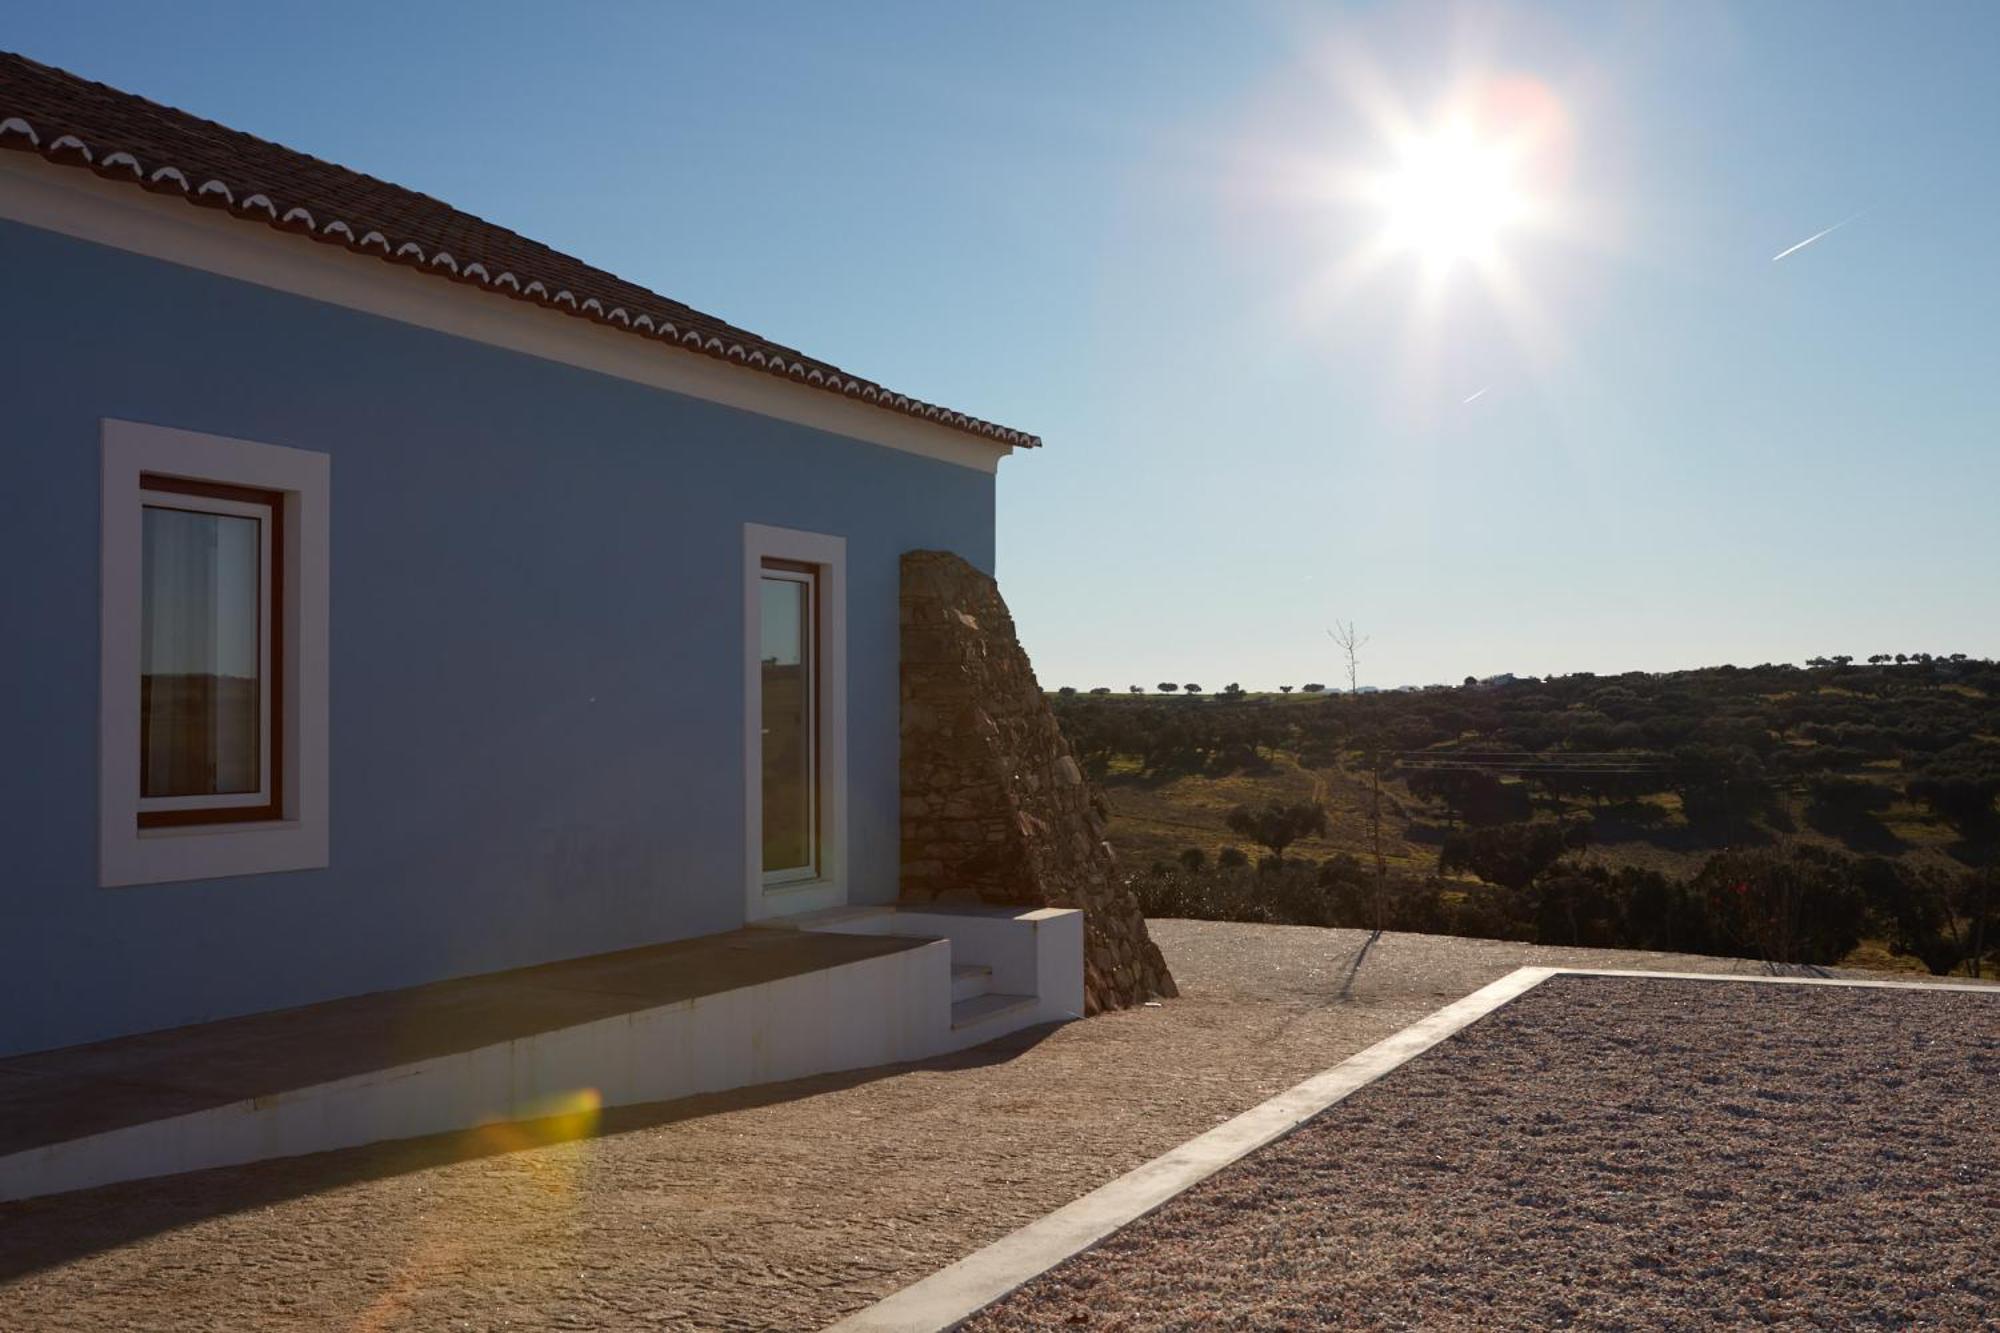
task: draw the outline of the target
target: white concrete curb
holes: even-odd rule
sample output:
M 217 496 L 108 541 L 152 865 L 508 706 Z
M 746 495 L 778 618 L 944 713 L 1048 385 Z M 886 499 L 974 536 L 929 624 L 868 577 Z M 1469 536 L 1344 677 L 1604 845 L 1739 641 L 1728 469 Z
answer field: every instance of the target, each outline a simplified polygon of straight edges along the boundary
M 943 1270 L 832 1326 L 837 1333 L 878 1333 L 947 1329 L 1058 1263 L 1082 1251 L 1225 1166 L 1288 1133 L 1338 1101 L 1542 982 L 1554 969 L 1522 968 L 1136 1169 Z
M 831 1326 L 826 1333 L 930 1333 L 947 1330 L 1056 1265 L 1085 1250 L 1233 1162 L 1287 1134 L 1341 1100 L 1551 978 L 1558 975 L 1954 991 L 2000 995 L 1994 985 L 1525 966 L 1019 1230 Z

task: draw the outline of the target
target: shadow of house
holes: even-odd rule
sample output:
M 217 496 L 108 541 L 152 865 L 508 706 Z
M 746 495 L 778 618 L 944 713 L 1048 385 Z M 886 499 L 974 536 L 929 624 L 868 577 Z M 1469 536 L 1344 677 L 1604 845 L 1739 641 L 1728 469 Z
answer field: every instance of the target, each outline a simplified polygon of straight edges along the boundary
M 929 1059 L 827 1074 L 656 1103 L 612 1108 L 591 1116 L 569 1115 L 493 1124 L 475 1129 L 109 1185 L 0 1205 L 0 1284 L 205 1220 L 237 1214 L 344 1187 L 568 1142 L 606 1139 L 748 1109 L 778 1105 L 921 1071 L 950 1072 L 1007 1063 L 1039 1044 L 1060 1025 L 1046 1024 L 1019 1030 L 976 1048 Z

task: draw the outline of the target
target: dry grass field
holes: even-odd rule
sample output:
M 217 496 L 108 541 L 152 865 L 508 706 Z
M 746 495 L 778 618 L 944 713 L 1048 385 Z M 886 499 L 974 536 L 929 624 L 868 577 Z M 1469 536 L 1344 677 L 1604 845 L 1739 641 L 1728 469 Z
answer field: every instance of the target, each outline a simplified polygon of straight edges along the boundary
M 1520 722 L 1503 705 L 1507 691 L 1361 697 L 1238 696 L 1059 700 L 1058 714 L 1097 774 L 1110 811 L 1110 838 L 1126 873 L 1145 882 L 1195 852 L 1211 867 L 1230 848 L 1258 861 L 1268 853 L 1227 824 L 1232 810 L 1314 801 L 1326 812 L 1325 832 L 1290 845 L 1286 860 L 1310 865 L 1343 855 L 1369 867 L 1378 851 L 1391 874 L 1438 877 L 1444 843 L 1474 815 L 1447 803 L 1425 765 L 1468 748 L 1507 752 Z M 1969 687 L 1944 684 L 1876 700 L 1830 685 L 1810 694 L 1784 690 L 1725 697 L 1703 727 L 1765 747 L 1760 760 L 1746 744 L 1734 750 L 1761 792 L 1753 812 L 1729 820 L 1683 806 L 1682 752 L 1623 750 L 1610 761 L 1636 764 L 1643 778 L 1619 787 L 1564 781 L 1500 766 L 1491 782 L 1511 820 L 1559 821 L 1579 833 L 1563 867 L 1603 874 L 1641 870 L 1691 884 L 1720 852 L 1765 849 L 1779 857 L 1828 857 L 1847 867 L 1869 858 L 1895 863 L 1897 874 L 1934 884 L 1964 880 L 1991 856 L 1962 820 L 1947 819 L 1929 795 L 1915 799 L 1939 745 L 1951 754 L 2000 752 L 1978 714 L 1988 696 Z M 1923 947 L 1902 939 L 1892 952 L 1888 933 L 1907 929 L 1880 910 L 1854 947 L 1820 956 L 1875 970 L 1924 973 Z M 1352 736 L 1371 713 L 1415 747 L 1395 751 L 1381 774 L 1378 824 L 1371 817 L 1375 784 L 1365 752 L 1327 737 Z M 1204 916 L 1211 910 L 1170 888 L 1156 909 Z M 1479 886 L 1462 870 L 1441 877 L 1447 902 Z M 1847 740 L 1885 748 L 1892 722 L 1897 745 L 1931 746 L 1868 757 Z M 1708 944 L 1613 936 L 1588 942 L 1703 948 Z M 1544 714 L 1540 733 L 1590 711 L 1580 706 Z M 1253 901 L 1247 919 L 1306 920 L 1274 906 L 1267 917 Z M 1864 814 L 1830 805 L 1829 792 L 1861 799 Z M 1935 710 L 1968 701 L 1974 709 L 1940 722 Z M 1867 723 L 1811 721 L 1814 716 L 1874 718 Z M 1699 684 L 1713 673 L 1686 673 Z M 1470 720 L 1482 728 L 1451 732 Z
M 1287 855 L 1318 859 L 1343 853 L 1366 859 L 1371 855 L 1369 775 L 1341 766 L 1311 769 L 1292 754 L 1272 753 L 1270 769 L 1221 775 L 1181 774 L 1154 779 L 1127 762 L 1116 762 L 1100 781 L 1111 808 L 1112 842 L 1127 870 L 1143 870 L 1156 861 L 1171 861 L 1193 846 L 1212 858 L 1225 847 L 1238 847 L 1254 857 L 1262 853 L 1226 827 L 1227 813 L 1238 806 L 1317 799 L 1328 808 L 1328 835 L 1299 841 Z M 1582 801 L 1561 802 L 1551 814 L 1593 814 L 1593 843 L 1585 858 L 1691 876 L 1723 844 L 1690 830 L 1673 793 L 1655 793 L 1617 807 L 1598 807 Z M 1382 851 L 1391 867 L 1426 873 L 1435 872 L 1445 816 L 1392 776 L 1383 780 Z M 1958 864 L 1949 853 L 1956 835 L 1921 806 L 1899 799 L 1888 806 L 1878 821 L 1893 838 L 1880 851 L 1948 869 Z M 1803 797 L 1789 793 L 1780 797 L 1785 837 L 1797 843 L 1854 851 L 1850 843 L 1812 827 Z M 1891 783 L 1898 774 L 1885 766 L 1882 781 Z
M 1226 827 L 1227 814 L 1237 806 L 1315 800 L 1327 808 L 1328 835 L 1302 840 L 1287 855 L 1321 859 L 1343 852 L 1364 856 L 1372 854 L 1369 822 L 1370 790 L 1366 778 L 1338 768 L 1315 770 L 1302 765 L 1294 756 L 1278 753 L 1267 771 L 1214 776 L 1194 774 L 1153 779 L 1116 765 L 1102 783 L 1112 809 L 1112 843 L 1128 869 L 1142 869 L 1156 860 L 1172 860 L 1188 847 L 1198 847 L 1212 858 L 1225 847 L 1243 847 L 1245 841 Z M 1392 865 L 1425 871 L 1436 869 L 1437 848 L 1408 841 L 1407 793 L 1398 794 L 1391 783 L 1384 791 L 1383 853 Z

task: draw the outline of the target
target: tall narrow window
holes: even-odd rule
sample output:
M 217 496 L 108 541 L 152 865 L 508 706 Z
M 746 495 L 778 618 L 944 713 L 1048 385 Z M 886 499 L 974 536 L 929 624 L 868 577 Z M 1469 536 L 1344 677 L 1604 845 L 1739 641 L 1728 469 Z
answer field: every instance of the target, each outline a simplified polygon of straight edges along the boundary
M 272 492 L 146 475 L 141 481 L 139 689 L 139 827 L 252 821 L 281 818 L 282 637 L 276 633 L 282 586 L 282 496 Z
M 762 752 L 762 867 L 767 885 L 815 879 L 820 873 L 818 571 L 816 566 L 769 560 L 763 563 L 760 586 L 760 631 Z

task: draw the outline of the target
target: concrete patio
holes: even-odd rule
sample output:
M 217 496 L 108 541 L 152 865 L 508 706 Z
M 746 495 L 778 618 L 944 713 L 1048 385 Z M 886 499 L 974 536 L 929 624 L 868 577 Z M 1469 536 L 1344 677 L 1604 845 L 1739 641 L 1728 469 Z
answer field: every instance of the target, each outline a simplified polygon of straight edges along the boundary
M 931 1056 L 1078 1012 L 1080 930 L 1075 912 L 904 912 L 874 907 L 827 913 L 809 929 L 764 927 L 0 1059 L 0 1199 L 24 1198 L 127 1180 L 546 1117 L 594 1117 L 600 1110 Z

